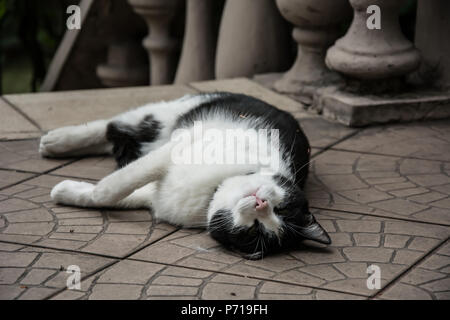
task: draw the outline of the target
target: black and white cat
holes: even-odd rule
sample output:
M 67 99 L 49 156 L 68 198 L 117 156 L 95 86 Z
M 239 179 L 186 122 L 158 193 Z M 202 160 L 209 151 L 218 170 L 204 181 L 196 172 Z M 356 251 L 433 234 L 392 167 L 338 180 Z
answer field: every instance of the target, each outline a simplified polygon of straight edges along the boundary
M 104 178 L 96 184 L 66 180 L 56 185 L 51 192 L 52 199 L 58 203 L 83 207 L 138 208 L 151 208 L 156 218 L 184 227 L 205 227 L 212 237 L 227 247 L 242 252 L 247 259 L 259 259 L 268 254 L 295 247 L 305 238 L 327 244 L 331 242 L 327 233 L 316 221 L 309 210 L 308 203 L 302 190 L 307 176 L 310 151 L 309 142 L 294 117 L 262 101 L 245 95 L 220 92 L 207 94 L 188 95 L 176 100 L 145 105 L 107 120 L 100 120 L 77 126 L 64 127 L 51 131 L 40 139 L 40 154 L 46 157 L 59 157 L 102 154 L 113 154 L 120 169 Z M 230 133 L 235 134 L 234 138 L 245 136 L 245 146 L 236 156 L 241 159 L 264 159 L 260 161 L 215 162 L 196 157 L 201 161 L 191 161 L 185 156 L 194 153 L 194 159 L 201 150 L 209 149 L 220 160 L 236 151 L 224 142 Z M 199 124 L 203 131 L 212 134 L 197 134 Z M 221 135 L 226 138 L 213 140 Z

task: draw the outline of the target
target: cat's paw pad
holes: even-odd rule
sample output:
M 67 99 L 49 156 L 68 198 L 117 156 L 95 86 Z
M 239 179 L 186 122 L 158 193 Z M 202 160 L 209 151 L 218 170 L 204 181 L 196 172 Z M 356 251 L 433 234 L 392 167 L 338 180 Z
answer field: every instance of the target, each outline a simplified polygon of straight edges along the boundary
M 52 157 L 60 155 L 67 151 L 72 149 L 71 138 L 74 131 L 74 127 L 64 127 L 50 131 L 45 135 L 41 137 L 39 148 L 39 152 L 42 156 L 47 157 Z
M 95 185 L 89 183 L 69 180 L 64 180 L 58 184 L 52 189 L 51 193 L 51 197 L 55 202 L 63 204 L 80 205 L 87 205 L 91 194 L 95 187 Z

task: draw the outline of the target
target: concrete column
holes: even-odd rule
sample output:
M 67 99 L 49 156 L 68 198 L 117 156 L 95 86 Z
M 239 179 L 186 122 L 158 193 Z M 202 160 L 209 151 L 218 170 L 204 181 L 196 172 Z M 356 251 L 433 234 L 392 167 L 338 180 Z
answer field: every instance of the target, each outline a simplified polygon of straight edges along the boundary
M 406 39 L 401 31 L 398 19 L 400 9 L 405 0 L 350 0 L 354 13 L 354 18 L 352 24 L 344 37 L 336 41 L 335 45 L 328 50 L 326 58 L 326 63 L 330 68 L 339 72 L 348 78 L 364 81 L 375 81 L 383 79 L 399 79 L 418 68 L 420 61 L 420 55 L 411 42 Z M 380 8 L 380 29 L 367 27 L 367 21 L 372 14 L 366 11 L 370 5 L 375 5 Z M 383 85 L 379 81 L 373 88 Z M 383 82 L 390 86 L 389 82 Z
M 236 77 L 251 76 L 255 74 L 260 73 L 280 71 L 284 68 L 289 56 L 289 43 L 288 26 L 279 13 L 276 7 L 274 0 L 227 0 L 225 6 L 221 23 L 219 33 L 216 57 L 216 77 L 219 79 Z
M 293 36 L 298 45 L 298 51 L 296 61 L 289 71 L 285 73 L 281 79 L 275 83 L 275 90 L 282 92 L 308 96 L 313 96 L 315 88 L 336 79 L 336 75 L 331 73 L 326 67 L 324 62 L 326 50 L 339 37 L 339 23 L 350 18 L 351 10 L 347 0 L 275 0 L 283 17 L 294 25 Z
M 450 42 L 449 38 L 450 34 L 450 1 L 446 0 L 419 0 L 417 14 L 415 38 L 415 44 L 420 51 L 423 59 L 419 72 L 422 81 L 435 85 L 444 89 L 450 89 Z
M 149 31 L 149 35 L 144 39 L 143 44 L 149 53 L 150 63 L 151 85 L 157 85 L 168 84 L 172 82 L 175 69 L 173 58 L 173 54 L 177 45 L 177 41 L 170 36 L 170 23 L 174 15 L 179 0 L 128 0 L 135 11 L 144 18 L 148 26 Z
M 188 83 L 194 81 L 208 80 L 214 78 L 214 64 L 216 44 L 216 37 L 217 37 L 214 18 L 214 10 L 216 6 L 215 1 L 209 0 L 187 0 L 186 21 L 182 52 L 175 79 L 175 83 Z

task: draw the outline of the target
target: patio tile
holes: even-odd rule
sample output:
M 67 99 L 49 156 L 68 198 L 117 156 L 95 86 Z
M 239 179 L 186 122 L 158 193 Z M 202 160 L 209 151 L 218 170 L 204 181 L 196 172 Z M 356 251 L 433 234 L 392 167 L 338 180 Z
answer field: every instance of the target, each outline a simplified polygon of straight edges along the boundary
M 394 284 L 378 297 L 382 299 L 399 299 L 404 300 L 411 299 L 418 300 L 427 299 L 450 300 L 450 242 L 448 242 L 403 276 Z
M 38 152 L 39 140 L 37 139 L 33 139 L 31 140 L 24 140 L 0 142 L 0 168 L 14 169 L 18 170 L 41 173 L 48 171 L 71 161 L 71 159 L 45 159 L 40 156 Z
M 40 130 L 23 116 L 4 101 L 2 96 L 0 98 L 0 114 L 2 115 L 0 118 L 0 140 L 16 139 L 20 139 L 40 136 Z
M 450 119 L 444 120 L 420 122 L 415 122 L 407 124 L 392 124 L 365 129 L 353 137 L 335 146 L 335 148 L 362 152 L 367 152 L 404 157 L 412 157 L 431 160 L 450 161 Z
M 98 210 L 61 206 L 53 203 L 50 198 L 50 191 L 53 186 L 66 178 L 47 175 L 43 175 L 28 181 L 0 191 L 0 196 L 5 197 L 0 202 L 0 241 L 6 241 L 24 244 L 33 244 L 50 248 L 75 250 L 81 252 L 87 252 L 118 257 L 123 257 L 137 249 L 161 238 L 174 230 L 172 226 L 154 221 L 151 214 L 148 210 L 122 210 L 118 211 L 106 210 Z
M 308 180 L 306 189 L 311 206 L 326 209 L 332 209 L 371 214 L 436 223 L 450 225 L 450 168 L 446 163 L 432 160 L 423 160 L 349 152 L 345 151 L 328 150 L 315 158 L 311 164 L 311 173 Z
M 302 104 L 294 100 L 266 88 L 255 82 L 245 78 L 232 79 L 191 83 L 191 86 L 198 90 L 207 92 L 216 91 L 228 91 L 236 93 L 241 93 L 256 97 L 283 110 L 287 111 L 293 114 L 295 118 L 299 121 L 307 136 L 312 147 L 324 148 L 336 142 L 355 131 L 355 129 L 349 128 L 340 124 L 330 122 L 321 118 L 318 115 L 305 111 Z
M 113 259 L 77 253 L 70 253 L 49 249 L 35 248 L 28 246 L 5 243 L 0 242 L 0 300 L 25 299 L 44 299 L 50 295 L 66 287 L 68 278 L 71 274 L 67 270 L 69 266 L 75 265 L 80 268 L 81 275 L 81 280 L 103 268 L 114 261 Z M 84 289 L 84 284 L 82 280 L 80 289 Z
M 32 119 L 38 123 L 44 131 L 54 129 L 62 126 L 75 125 L 94 120 L 108 118 L 120 113 L 150 102 L 155 102 L 177 98 L 187 94 L 196 92 L 194 90 L 182 85 L 173 85 L 171 86 L 160 86 L 128 88 L 102 89 L 59 92 L 24 94 L 6 95 L 5 98 L 15 105 Z
M 103 157 L 90 157 L 82 159 L 71 164 L 51 172 L 52 175 L 59 175 L 73 177 L 90 179 L 99 180 L 113 172 L 117 167 L 117 165 L 113 158 L 108 156 Z
M 228 92 L 245 94 L 260 99 L 281 109 L 293 113 L 303 113 L 306 117 L 307 113 L 303 109 L 302 104 L 266 88 L 257 83 L 246 78 L 235 78 L 237 79 L 213 80 L 214 81 L 195 82 L 189 85 L 202 92 L 226 91 Z
M 0 168 L 0 188 L 4 188 L 8 186 L 16 183 L 34 176 L 33 175 L 32 173 L 14 172 L 16 171 L 1 170 Z
M 259 261 L 251 261 L 243 259 L 237 254 L 226 250 L 211 238 L 206 232 L 188 233 L 183 229 L 134 254 L 129 258 L 149 262 L 170 264 L 174 265 L 242 276 L 254 277 L 267 280 L 276 280 L 286 283 L 313 287 L 369 296 L 373 295 L 378 291 L 368 289 L 366 285 L 367 277 L 367 267 L 373 263 L 381 268 L 381 285 L 385 285 L 414 263 L 440 242 L 450 235 L 450 228 L 446 227 L 349 213 L 320 210 L 314 215 L 329 233 L 334 243 L 328 247 L 306 241 L 295 251 L 271 256 Z M 387 241 L 388 237 L 401 237 L 404 242 L 394 238 Z
M 229 275 L 213 272 L 132 260 L 124 260 L 89 278 L 89 287 L 84 286 L 85 290 L 66 290 L 56 295 L 53 299 L 142 299 L 150 300 L 163 299 L 214 300 L 228 299 L 232 300 L 243 299 L 293 299 L 297 300 L 326 299 L 363 299 L 363 297 L 355 295 L 340 293 L 271 281 L 255 279 L 241 276 Z
M 328 147 L 334 144 L 357 131 L 355 130 L 357 129 L 349 128 L 341 124 L 328 121 L 318 116 L 304 117 L 299 118 L 295 113 L 294 115 L 299 122 L 307 137 L 312 147 L 323 148 Z

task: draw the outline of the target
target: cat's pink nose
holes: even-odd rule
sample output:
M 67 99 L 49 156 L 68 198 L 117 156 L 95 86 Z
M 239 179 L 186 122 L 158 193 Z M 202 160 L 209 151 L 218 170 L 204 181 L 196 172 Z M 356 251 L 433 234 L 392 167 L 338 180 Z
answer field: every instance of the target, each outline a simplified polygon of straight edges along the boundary
M 265 209 L 266 207 L 267 209 L 268 204 L 266 200 L 263 200 L 258 197 L 256 197 L 256 203 L 257 201 L 255 208 L 255 209 L 260 211 Z

